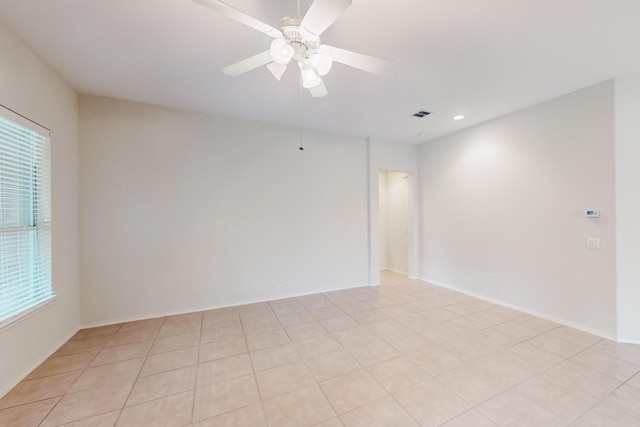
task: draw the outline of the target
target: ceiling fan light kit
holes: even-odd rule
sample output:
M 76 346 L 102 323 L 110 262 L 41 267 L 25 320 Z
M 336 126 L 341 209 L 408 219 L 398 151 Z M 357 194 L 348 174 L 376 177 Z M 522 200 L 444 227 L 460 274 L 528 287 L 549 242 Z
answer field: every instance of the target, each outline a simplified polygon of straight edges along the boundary
M 335 61 L 373 74 L 384 74 L 390 65 L 391 61 L 321 44 L 320 35 L 340 17 L 351 4 L 352 0 L 315 0 L 303 18 L 295 17 L 284 17 L 282 29 L 277 29 L 230 6 L 219 0 L 193 0 L 196 2 L 274 38 L 268 51 L 253 56 L 223 69 L 224 73 L 231 76 L 237 76 L 262 66 L 266 67 L 276 79 L 280 80 L 292 60 L 296 61 L 301 73 L 303 87 L 309 89 L 312 97 L 322 97 L 328 94 L 322 78 L 328 74 Z
M 277 38 L 273 40 L 271 45 L 270 52 L 271 57 L 275 63 L 283 65 L 287 65 L 291 60 L 294 56 L 295 52 L 294 48 L 282 38 Z
M 298 63 L 302 77 L 302 83 L 304 88 L 314 88 L 320 85 L 322 81 L 320 77 L 314 68 L 308 63 L 298 62 Z
M 310 56 L 310 62 L 318 72 L 319 76 L 326 76 L 331 69 L 333 64 L 333 60 L 331 54 L 331 48 L 326 45 L 322 45 L 318 48 L 318 52 Z

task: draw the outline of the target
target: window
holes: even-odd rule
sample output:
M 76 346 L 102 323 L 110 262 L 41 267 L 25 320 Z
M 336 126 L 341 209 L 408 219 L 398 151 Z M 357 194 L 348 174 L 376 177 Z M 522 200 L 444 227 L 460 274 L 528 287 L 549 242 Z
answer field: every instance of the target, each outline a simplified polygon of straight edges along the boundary
M 49 131 L 8 110 L 0 109 L 0 328 L 4 327 L 36 309 L 53 298 L 51 278 L 51 233 L 50 210 L 50 152 Z

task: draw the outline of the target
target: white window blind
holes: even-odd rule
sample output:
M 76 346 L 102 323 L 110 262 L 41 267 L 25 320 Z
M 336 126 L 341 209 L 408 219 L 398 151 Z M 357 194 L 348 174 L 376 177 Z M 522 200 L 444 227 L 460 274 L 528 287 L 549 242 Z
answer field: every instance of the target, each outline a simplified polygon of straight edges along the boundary
M 7 113 L 0 109 L 0 327 L 8 324 L 53 297 L 51 278 L 51 233 L 50 210 L 50 147 L 48 131 L 35 126 L 27 126 L 7 118 Z

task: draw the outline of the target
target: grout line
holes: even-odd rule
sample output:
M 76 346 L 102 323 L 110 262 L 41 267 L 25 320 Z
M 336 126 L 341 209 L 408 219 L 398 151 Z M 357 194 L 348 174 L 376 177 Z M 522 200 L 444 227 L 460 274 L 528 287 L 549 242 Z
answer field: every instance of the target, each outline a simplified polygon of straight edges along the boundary
M 264 407 L 264 400 L 262 397 L 262 393 L 259 386 L 258 386 L 255 367 L 253 361 L 252 353 L 248 348 L 248 344 L 247 347 L 247 352 L 251 366 L 252 374 L 256 388 L 260 401 L 259 403 L 262 409 L 262 413 L 265 421 L 265 423 L 269 424 L 267 415 L 266 411 Z M 245 345 L 246 343 L 246 337 L 245 339 Z
M 61 396 L 60 396 L 58 400 L 52 407 L 45 415 L 42 419 L 38 424 L 39 425 L 41 425 L 53 411 L 66 394 Z M 20 404 L 19 406 L 21 406 Z
M 121 416 L 127 406 L 126 405 L 129 400 L 134 389 L 140 378 L 140 373 L 147 361 L 152 347 L 156 340 L 159 332 L 166 321 L 166 317 L 163 317 L 160 326 L 154 335 L 152 344 L 149 349 L 146 353 L 145 359 L 141 365 L 137 375 L 130 389 L 126 399 L 125 399 L 122 407 L 116 419 L 116 426 Z M 118 331 L 119 332 L 122 328 L 122 324 Z

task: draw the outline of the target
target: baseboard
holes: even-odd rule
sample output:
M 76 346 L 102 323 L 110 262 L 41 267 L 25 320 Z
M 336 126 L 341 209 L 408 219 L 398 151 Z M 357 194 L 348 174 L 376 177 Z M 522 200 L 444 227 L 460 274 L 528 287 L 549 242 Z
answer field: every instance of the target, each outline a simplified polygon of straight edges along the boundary
M 629 339 L 623 338 L 619 338 L 618 337 L 617 342 L 625 344 L 633 344 L 640 345 L 640 340 L 636 339 Z
M 420 278 L 420 280 L 448 289 L 495 304 L 548 320 L 566 326 L 594 335 L 610 340 L 618 342 L 635 343 L 631 341 L 624 341 L 615 336 L 605 332 L 588 327 L 563 319 L 513 304 L 508 303 L 502 300 L 496 299 L 472 292 L 453 286 L 424 278 Z
M 47 351 L 45 352 L 45 356 L 41 358 L 29 368 L 25 371 L 12 383 L 0 389 L 0 399 L 8 393 L 22 381 L 32 372 L 46 360 L 52 355 L 63 345 L 77 333 L 79 329 L 77 329 L 65 338 L 61 340 Z
M 211 310 L 226 308 L 237 307 L 245 305 L 254 304 L 291 298 L 300 297 L 322 293 L 346 290 L 366 287 L 379 286 L 379 284 L 369 284 L 365 285 L 357 285 L 334 289 L 317 290 L 313 292 L 283 295 L 278 297 L 264 300 L 251 300 L 225 305 L 208 306 L 177 311 L 174 311 L 122 318 L 114 319 L 106 321 L 83 323 L 81 329 L 98 327 L 136 321 L 153 319 L 161 317 L 171 316 L 194 313 Z

